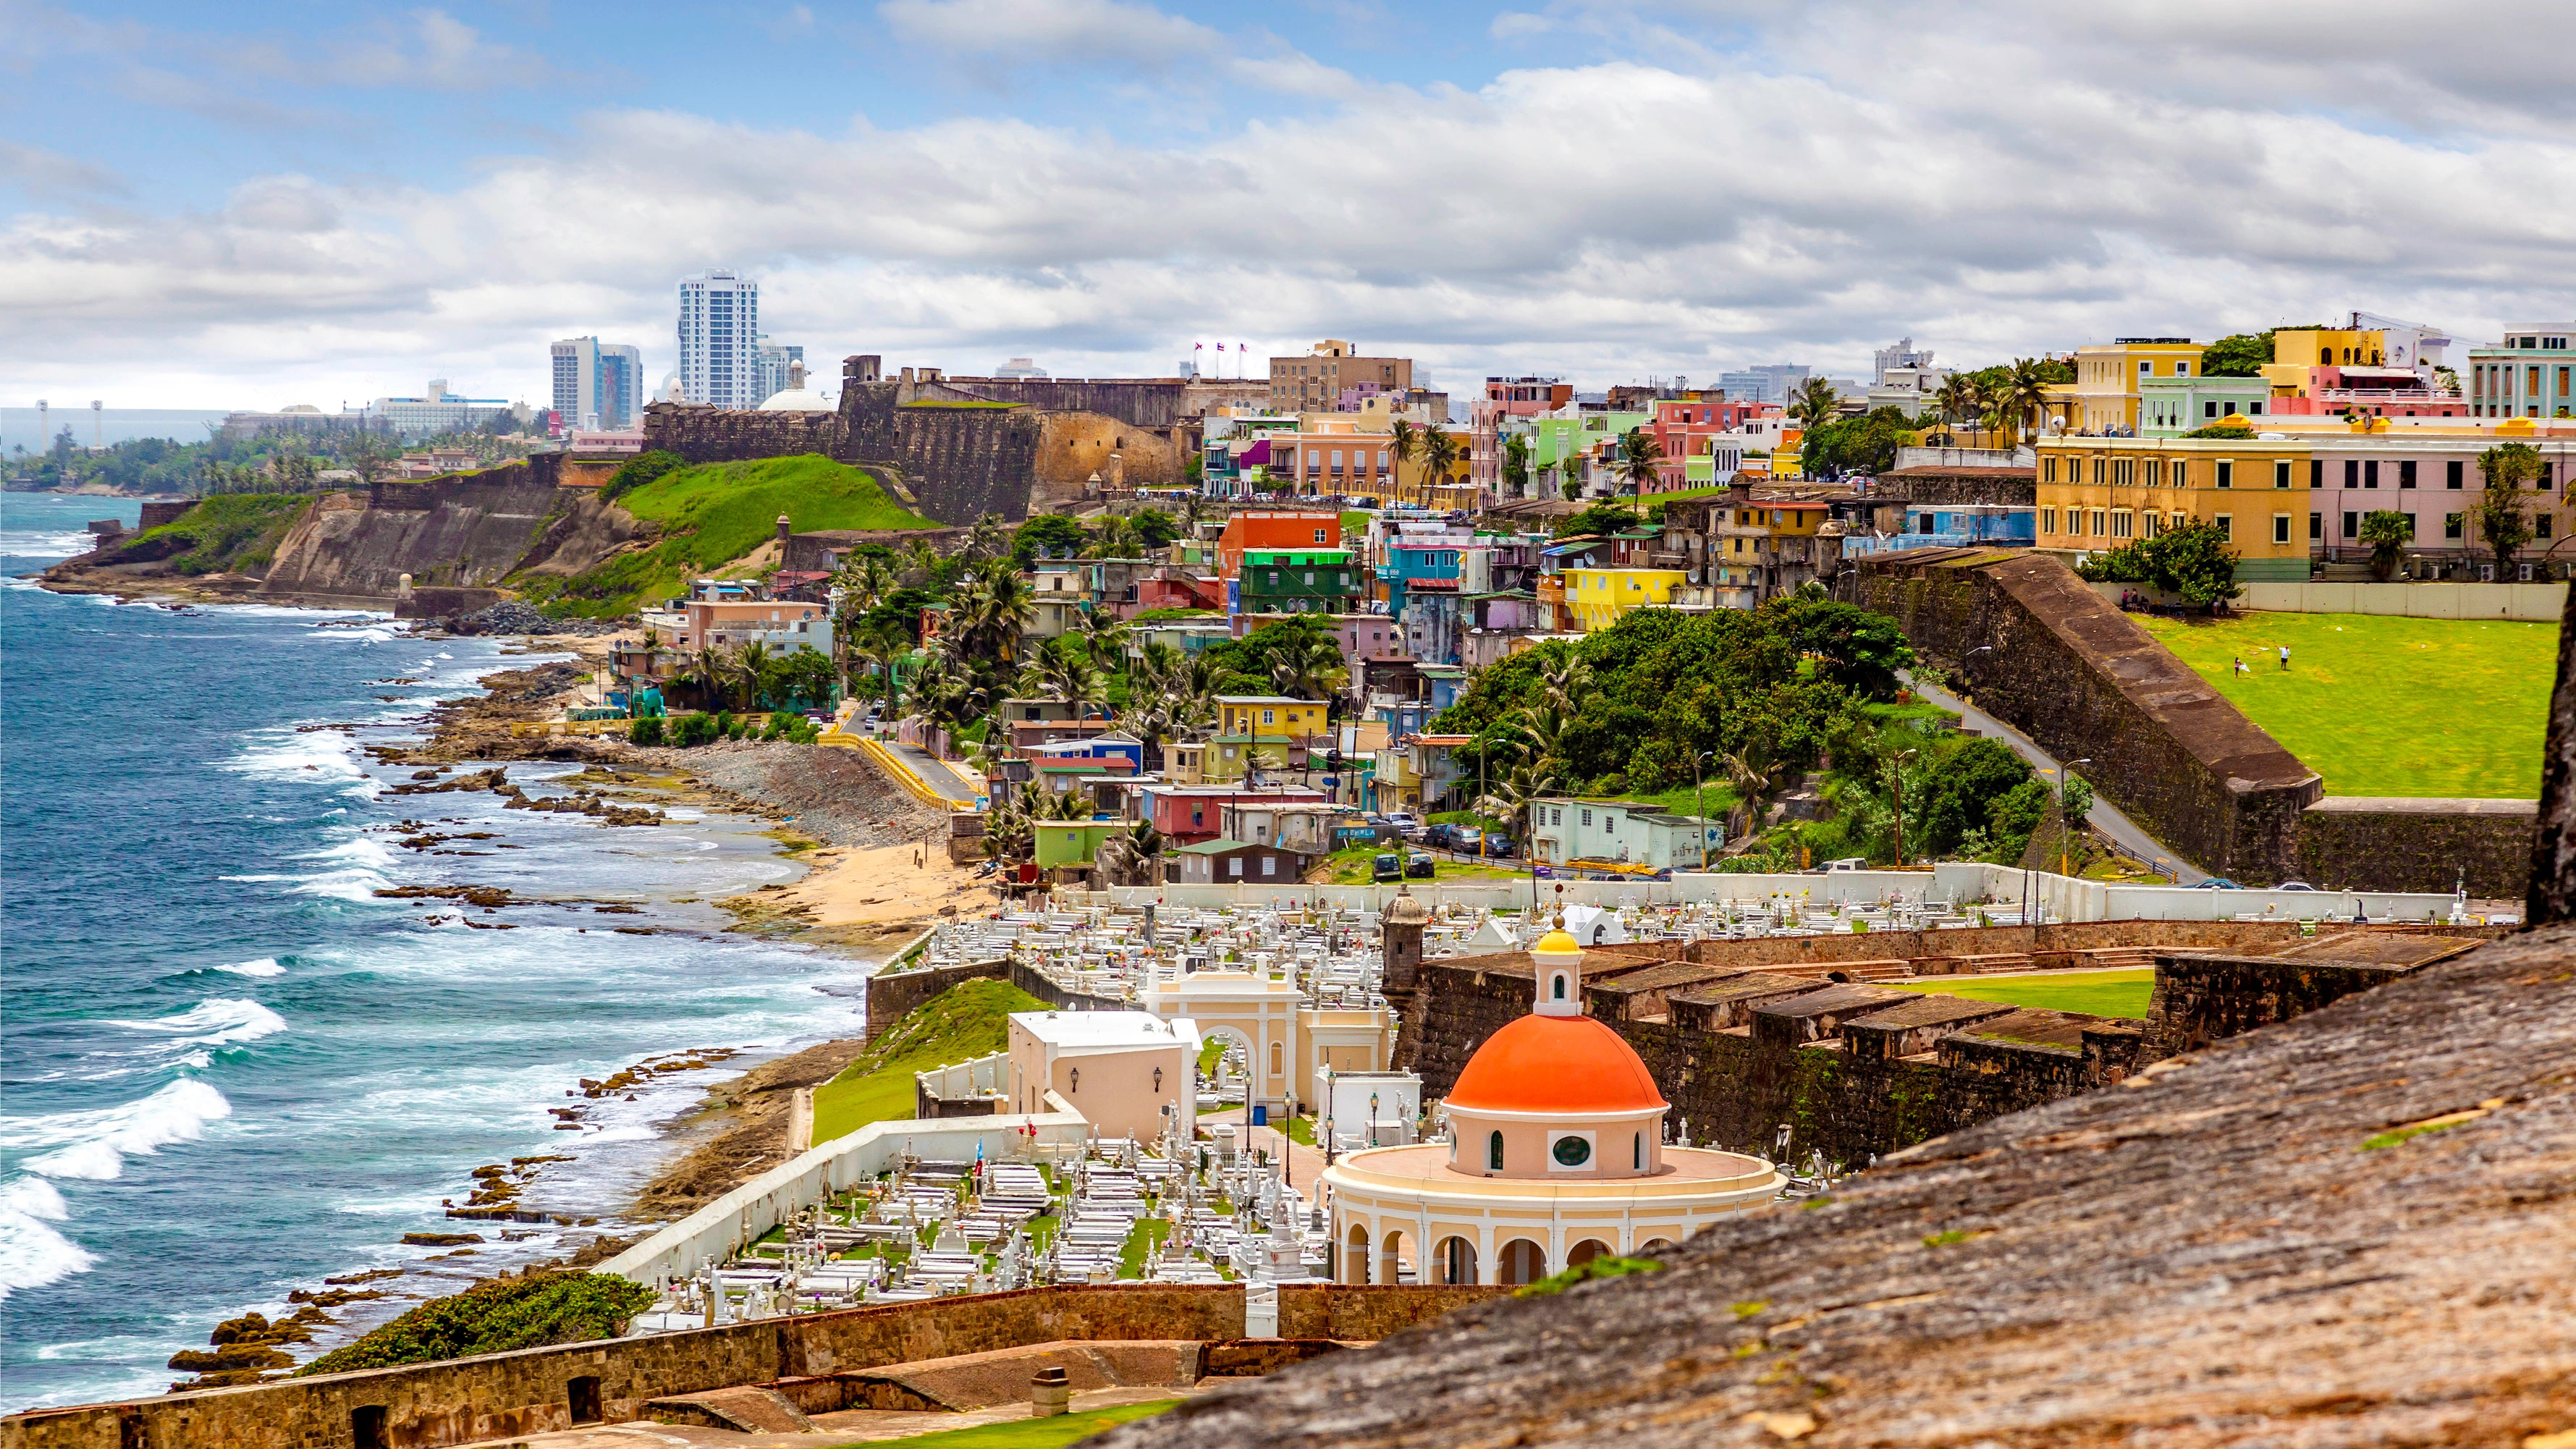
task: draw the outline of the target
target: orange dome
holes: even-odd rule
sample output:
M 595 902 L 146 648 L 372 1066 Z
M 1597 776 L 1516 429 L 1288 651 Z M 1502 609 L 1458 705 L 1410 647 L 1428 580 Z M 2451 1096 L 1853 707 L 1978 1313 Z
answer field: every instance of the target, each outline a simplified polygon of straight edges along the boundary
M 1522 1113 L 1578 1115 L 1664 1109 L 1668 1106 L 1638 1054 L 1612 1028 L 1589 1016 L 1552 1017 L 1526 1014 L 1505 1025 L 1478 1048 L 1460 1074 L 1446 1100 L 1454 1108 Z

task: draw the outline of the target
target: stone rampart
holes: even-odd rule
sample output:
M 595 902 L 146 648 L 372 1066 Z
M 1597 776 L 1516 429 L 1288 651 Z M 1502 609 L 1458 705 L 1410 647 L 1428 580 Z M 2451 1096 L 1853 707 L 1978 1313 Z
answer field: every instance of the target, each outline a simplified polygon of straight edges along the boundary
M 2114 1083 L 2152 1057 L 2284 1019 L 2475 945 L 2469 934 L 2386 929 L 2304 941 L 2295 922 L 2117 922 L 2083 925 L 1718 942 L 1586 953 L 1585 1007 L 1637 1050 L 1693 1141 L 1768 1151 L 1781 1124 L 1792 1126 L 1794 1149 L 1854 1164 L 1981 1121 Z M 2075 952 L 2154 946 L 2157 978 L 2150 1021 L 2098 1018 L 1909 992 L 1901 975 L 1862 986 L 1833 983 L 1824 970 L 1865 960 L 1901 970 L 1910 939 L 1944 954 L 1915 959 L 1941 967 L 1981 955 L 2025 955 L 2036 970 L 2083 964 Z M 1400 1064 L 1421 1073 L 1426 1100 L 1444 1095 L 1479 1045 L 1530 1009 L 1535 976 L 1524 952 L 1426 960 Z
M 1979 707 L 2021 730 L 2060 759 L 2090 758 L 2084 777 L 2155 835 L 2210 872 L 2264 884 L 2297 874 L 2300 813 L 2323 794 L 2321 779 L 2053 556 L 1997 550 L 1933 549 L 1867 558 L 1847 576 L 1858 603 L 1896 617 L 1919 654 L 1965 675 Z
M 370 1426 L 374 1442 L 422 1449 L 571 1428 L 574 1394 L 595 1395 L 604 1422 L 633 1420 L 647 1400 L 1059 1341 L 1236 1340 L 1245 1336 L 1243 1289 L 1134 1284 L 1034 1289 L 765 1320 L 649 1337 L 618 1339 L 114 1403 L 23 1413 L 0 1420 L 0 1449 L 196 1449 L 303 1449 L 359 1443 L 358 1426 Z M 1289 1338 L 1375 1339 L 1494 1294 L 1495 1289 L 1317 1286 L 1284 1287 L 1278 1332 Z
M 515 569 L 558 509 L 555 455 L 541 455 L 525 462 L 433 479 L 376 483 L 361 506 L 353 494 L 324 495 L 282 539 L 261 590 L 266 595 L 395 598 L 406 573 L 416 586 L 489 587 Z
M 2521 900 L 2531 884 L 2532 844 L 2538 817 L 2538 801 L 2501 799 L 2432 799 L 2328 796 L 2302 811 L 2299 844 L 2299 877 L 2321 887 L 2364 881 L 2373 889 L 2439 892 L 2463 885 L 2471 898 Z
M 1024 963 L 1003 957 L 988 961 L 876 974 L 865 982 L 865 1040 L 872 1043 L 885 1030 L 928 1001 L 964 982 L 975 980 L 1005 981 L 1057 1010 L 1132 1010 L 1130 1003 L 1067 990 Z
M 844 413 L 816 412 L 765 412 L 657 402 L 645 408 L 645 449 L 670 452 L 694 464 L 815 454 L 848 460 Z
M 1187 379 L 1013 379 L 946 377 L 916 386 L 916 396 L 925 399 L 987 400 L 1014 403 L 1045 412 L 1090 413 L 1137 429 L 1170 429 L 1179 426 L 1189 414 L 1189 383 Z

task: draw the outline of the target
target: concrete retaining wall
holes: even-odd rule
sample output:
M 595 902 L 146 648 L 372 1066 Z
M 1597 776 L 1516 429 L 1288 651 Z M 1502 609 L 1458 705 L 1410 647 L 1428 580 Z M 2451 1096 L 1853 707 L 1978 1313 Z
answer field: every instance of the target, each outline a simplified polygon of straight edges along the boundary
M 2340 613 L 2444 619 L 2498 619 L 2556 622 L 2563 613 L 2569 585 L 2565 583 L 2341 582 L 2248 582 L 2235 607 L 2253 610 L 2310 613 Z M 2097 585 L 2116 591 L 2119 585 Z

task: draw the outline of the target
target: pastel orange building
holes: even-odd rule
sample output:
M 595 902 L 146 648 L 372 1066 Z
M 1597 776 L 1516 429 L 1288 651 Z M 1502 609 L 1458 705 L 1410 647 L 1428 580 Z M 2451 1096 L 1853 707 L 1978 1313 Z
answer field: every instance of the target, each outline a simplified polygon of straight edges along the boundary
M 1337 510 L 1285 509 L 1243 509 L 1232 514 L 1218 540 L 1217 557 L 1220 574 L 1229 579 L 1239 577 L 1243 555 L 1249 550 L 1276 549 L 1335 549 L 1340 545 L 1340 515 Z

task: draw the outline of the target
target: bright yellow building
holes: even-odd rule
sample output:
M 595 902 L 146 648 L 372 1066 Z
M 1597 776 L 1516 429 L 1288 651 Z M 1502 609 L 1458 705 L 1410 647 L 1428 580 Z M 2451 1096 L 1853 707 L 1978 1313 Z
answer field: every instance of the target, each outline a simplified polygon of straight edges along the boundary
M 2237 578 L 2252 581 L 2306 580 L 2312 539 L 2318 528 L 2312 490 L 2321 485 L 2310 441 L 2261 438 L 2240 439 L 2050 438 L 2038 442 L 2037 542 L 2040 549 L 2106 552 L 2189 520 L 2217 523 L 2239 555 Z
M 1263 741 L 1300 741 L 1324 733 L 1326 708 L 1323 703 L 1276 696 L 1216 696 L 1219 713 L 1219 736 L 1237 736 Z
M 1563 570 L 1564 608 L 1571 614 L 1574 628 L 1582 633 L 1607 628 L 1627 613 L 1642 607 L 1669 606 L 1674 589 L 1685 582 L 1685 573 L 1680 569 L 1570 567 Z
M 2139 425 L 2141 396 L 2138 384 L 2141 379 L 2197 376 L 2204 348 L 2186 338 L 2123 338 L 2112 344 L 2081 347 L 2072 358 L 2077 375 L 2067 394 L 2067 425 L 2074 430 L 2099 434 L 2119 430 L 2134 430 Z

